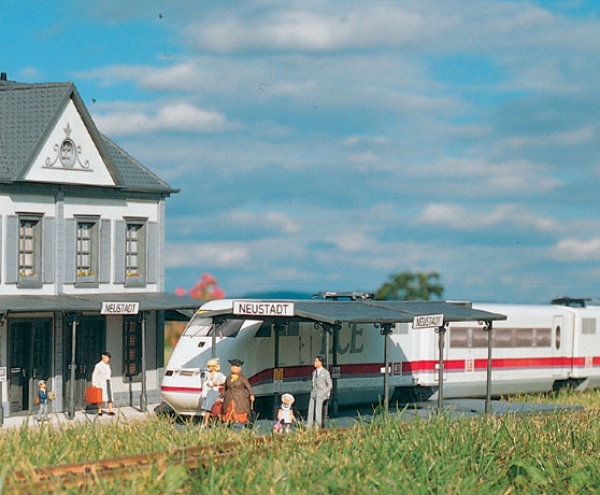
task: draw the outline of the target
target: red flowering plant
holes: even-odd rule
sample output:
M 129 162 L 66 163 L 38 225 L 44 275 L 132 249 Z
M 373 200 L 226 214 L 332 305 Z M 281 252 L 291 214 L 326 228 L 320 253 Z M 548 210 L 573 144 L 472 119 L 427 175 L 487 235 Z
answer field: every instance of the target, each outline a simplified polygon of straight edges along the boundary
M 193 298 L 203 301 L 225 298 L 225 293 L 218 285 L 216 278 L 208 273 L 204 273 L 196 284 L 189 290 L 179 287 L 175 288 L 175 295 L 182 296 L 188 295 Z M 165 326 L 165 361 L 166 363 L 173 349 L 180 337 L 185 327 L 185 323 L 181 322 L 167 322 Z

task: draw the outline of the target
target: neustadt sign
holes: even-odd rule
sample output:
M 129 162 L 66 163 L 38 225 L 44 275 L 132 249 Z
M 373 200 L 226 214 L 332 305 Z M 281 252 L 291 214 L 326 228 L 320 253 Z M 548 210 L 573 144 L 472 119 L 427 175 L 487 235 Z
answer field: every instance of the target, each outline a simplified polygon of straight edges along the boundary
M 260 316 L 294 316 L 294 303 L 289 302 L 241 301 L 233 301 L 233 314 L 237 315 Z
M 139 302 L 102 302 L 101 314 L 106 315 L 118 315 L 116 314 L 134 315 L 139 313 Z
M 428 315 L 416 316 L 413 321 L 413 329 L 433 328 L 443 326 L 444 322 L 444 314 L 439 314 L 437 315 Z

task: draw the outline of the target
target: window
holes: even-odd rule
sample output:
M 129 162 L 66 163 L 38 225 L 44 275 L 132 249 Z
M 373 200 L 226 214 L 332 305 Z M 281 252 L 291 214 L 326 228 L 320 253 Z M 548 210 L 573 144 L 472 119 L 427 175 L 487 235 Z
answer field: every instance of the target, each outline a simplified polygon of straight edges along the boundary
M 146 282 L 145 277 L 146 272 L 145 268 L 146 258 L 145 260 L 146 238 L 146 226 L 145 222 L 139 221 L 128 221 L 126 229 L 126 286 L 145 286 Z
M 136 316 L 134 317 L 124 317 L 123 322 L 123 375 L 127 381 L 133 381 L 134 377 L 141 375 L 142 342 L 141 325 L 140 319 Z
M 91 218 L 88 219 L 82 218 L 77 220 L 76 243 L 76 284 L 96 284 L 98 280 L 98 220 Z
M 42 283 L 41 273 L 42 245 L 42 216 L 19 216 L 18 249 L 18 286 L 39 287 Z

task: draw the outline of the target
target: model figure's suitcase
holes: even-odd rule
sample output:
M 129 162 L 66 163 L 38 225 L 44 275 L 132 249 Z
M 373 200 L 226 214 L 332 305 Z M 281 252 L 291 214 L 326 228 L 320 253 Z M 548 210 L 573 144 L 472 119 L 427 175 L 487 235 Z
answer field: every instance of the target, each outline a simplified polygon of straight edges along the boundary
M 93 386 L 89 386 L 86 390 L 86 402 L 90 404 L 98 404 L 102 403 L 102 389 L 98 387 Z

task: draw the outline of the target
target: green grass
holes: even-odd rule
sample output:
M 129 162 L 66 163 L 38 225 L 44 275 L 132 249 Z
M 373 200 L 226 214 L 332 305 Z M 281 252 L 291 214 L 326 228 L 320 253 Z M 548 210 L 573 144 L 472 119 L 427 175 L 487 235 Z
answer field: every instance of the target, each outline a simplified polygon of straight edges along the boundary
M 21 427 L 0 433 L 1 476 L 8 478 L 14 470 L 29 472 L 32 468 L 234 440 L 239 442 L 239 451 L 235 458 L 213 463 L 207 470 L 189 471 L 179 464 L 149 471 L 135 480 L 101 481 L 92 493 L 197 494 L 363 494 L 367 493 L 430 494 L 507 494 L 511 493 L 570 494 L 595 493 L 600 485 L 600 457 L 597 452 L 600 444 L 600 391 L 521 397 L 517 399 L 586 406 L 584 410 L 537 414 L 508 414 L 501 417 L 490 416 L 456 419 L 441 413 L 428 420 L 416 419 L 409 422 L 383 414 L 378 421 L 349 429 L 346 435 L 326 440 L 317 445 L 311 442 L 315 433 L 310 430 L 283 436 L 266 451 L 257 452 L 251 441 L 252 431 L 235 432 L 225 428 L 203 431 L 192 425 L 183 427 L 163 418 L 129 423 L 69 425 L 58 428 Z

